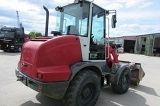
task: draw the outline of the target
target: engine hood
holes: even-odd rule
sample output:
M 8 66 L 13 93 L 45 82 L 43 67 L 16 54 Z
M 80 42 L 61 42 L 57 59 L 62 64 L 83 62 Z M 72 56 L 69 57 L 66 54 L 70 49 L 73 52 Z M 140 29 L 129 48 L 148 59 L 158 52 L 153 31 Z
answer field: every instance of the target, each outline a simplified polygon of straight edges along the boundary
M 67 35 L 65 36 L 60 36 L 51 38 L 35 39 L 32 40 L 25 43 L 22 49 L 20 61 L 18 66 L 21 71 L 31 77 L 36 77 L 38 72 L 41 71 L 42 73 L 42 70 L 47 68 L 48 67 L 55 67 L 66 66 L 68 67 L 73 64 L 82 60 L 81 50 L 79 38 L 77 36 L 71 35 Z

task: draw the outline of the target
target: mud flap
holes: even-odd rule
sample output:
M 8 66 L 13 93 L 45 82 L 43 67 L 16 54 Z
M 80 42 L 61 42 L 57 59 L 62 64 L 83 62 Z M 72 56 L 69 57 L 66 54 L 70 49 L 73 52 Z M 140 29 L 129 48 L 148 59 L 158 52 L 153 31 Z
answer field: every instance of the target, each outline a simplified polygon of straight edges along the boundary
M 140 82 L 145 75 L 145 73 L 142 68 L 140 63 L 135 63 L 130 66 L 132 66 L 131 69 L 131 84 L 137 86 L 138 86 Z

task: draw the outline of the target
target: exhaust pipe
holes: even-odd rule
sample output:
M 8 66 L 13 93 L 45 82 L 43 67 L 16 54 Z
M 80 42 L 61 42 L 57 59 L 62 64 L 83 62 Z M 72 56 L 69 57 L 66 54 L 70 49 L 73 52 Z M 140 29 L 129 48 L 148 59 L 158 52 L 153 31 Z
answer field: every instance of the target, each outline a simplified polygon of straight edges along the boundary
M 48 31 L 49 19 L 49 11 L 44 5 L 43 7 L 46 12 L 46 18 L 45 31 L 45 36 L 48 36 Z

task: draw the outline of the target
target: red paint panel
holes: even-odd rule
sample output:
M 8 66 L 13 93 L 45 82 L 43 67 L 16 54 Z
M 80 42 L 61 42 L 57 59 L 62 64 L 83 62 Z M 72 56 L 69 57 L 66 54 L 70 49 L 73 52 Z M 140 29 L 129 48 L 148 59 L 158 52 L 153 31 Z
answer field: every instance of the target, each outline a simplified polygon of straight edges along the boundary
M 39 41 L 36 42 L 32 41 L 28 41 L 28 42 L 24 44 L 21 55 L 22 58 L 21 59 L 26 62 L 32 64 L 34 63 L 36 55 L 36 51 L 37 52 L 39 48 L 44 42 L 37 42 Z
M 118 56 L 119 56 L 116 52 L 114 48 L 111 46 L 106 46 L 106 56 L 107 60 L 106 58 L 107 63 L 119 63 Z M 109 51 L 108 52 L 108 50 L 109 50 Z M 109 53 L 109 54 L 108 55 L 108 53 Z M 107 59 L 107 57 L 108 57 L 108 58 Z
M 39 72 L 43 74 L 43 78 L 42 80 L 48 82 L 69 80 L 68 79 L 71 73 L 68 67 L 73 64 L 82 60 L 82 56 L 81 51 L 80 42 L 78 37 L 73 35 L 67 35 L 65 36 L 60 36 L 54 37 L 51 39 L 46 39 L 46 41 L 30 41 L 26 42 L 22 49 L 20 61 L 18 67 L 23 73 L 33 78 L 37 79 L 37 75 Z M 23 66 L 23 64 L 27 64 L 27 66 Z M 41 69 L 45 69 L 46 70 L 41 70 Z
M 58 66 L 46 67 L 38 69 L 38 73 L 42 75 L 42 77 L 41 81 L 45 82 L 60 81 L 64 81 L 68 80 L 71 74 L 71 72 L 69 68 L 70 67 L 66 65 L 64 66 Z
M 39 42 L 29 41 L 24 44 L 22 49 L 21 56 L 18 68 L 25 74 L 33 78 L 35 78 L 37 74 L 37 72 L 36 68 L 37 68 L 35 63 L 37 55 L 37 52 L 39 48 L 44 42 Z
M 75 36 L 71 35 L 67 35 L 65 36 L 61 36 L 56 38 L 56 37 L 52 39 L 47 41 L 48 42 L 44 43 L 39 50 L 38 55 L 39 58 L 36 59 L 38 59 L 37 64 L 38 67 L 50 66 L 54 66 L 69 65 L 73 64 L 82 60 L 82 56 L 81 51 L 79 38 Z

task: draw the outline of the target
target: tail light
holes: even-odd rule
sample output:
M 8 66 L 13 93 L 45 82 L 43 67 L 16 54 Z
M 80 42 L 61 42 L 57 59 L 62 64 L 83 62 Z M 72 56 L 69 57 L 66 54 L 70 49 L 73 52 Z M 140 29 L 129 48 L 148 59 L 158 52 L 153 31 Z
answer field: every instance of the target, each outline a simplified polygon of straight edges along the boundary
M 42 79 L 43 77 L 43 75 L 39 73 L 37 74 L 37 78 Z

